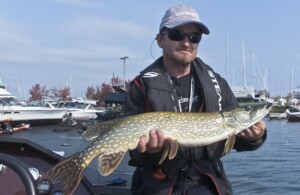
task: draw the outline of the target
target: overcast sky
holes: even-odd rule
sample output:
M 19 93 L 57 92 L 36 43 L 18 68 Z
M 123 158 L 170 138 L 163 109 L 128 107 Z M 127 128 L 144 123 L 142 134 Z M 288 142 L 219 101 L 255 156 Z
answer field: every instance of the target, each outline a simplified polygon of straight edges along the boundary
M 108 81 L 113 74 L 123 79 L 123 62 L 120 58 L 124 56 L 130 56 L 126 61 L 126 80 L 133 78 L 144 68 L 161 55 L 161 51 L 155 42 L 151 45 L 157 33 L 161 19 L 167 8 L 172 5 L 187 4 L 198 10 L 202 21 L 207 25 L 211 32 L 208 36 L 204 36 L 200 44 L 198 56 L 229 81 L 232 86 L 243 85 L 243 47 L 244 51 L 246 70 L 246 85 L 254 85 L 256 89 L 263 89 L 263 77 L 267 78 L 267 86 L 272 96 L 279 95 L 285 95 L 294 88 L 300 85 L 300 23 L 300 1 L 296 0 L 192 0 L 186 1 L 164 0 L 153 0 L 149 1 L 133 0 L 121 1 L 103 0 L 1 0 L 0 5 L 0 82 L 12 93 L 22 99 L 29 96 L 28 92 L 31 87 L 38 83 L 49 88 L 71 86 L 73 96 L 83 97 L 88 86 L 95 86 Z M 256 67 L 253 72 L 252 65 Z

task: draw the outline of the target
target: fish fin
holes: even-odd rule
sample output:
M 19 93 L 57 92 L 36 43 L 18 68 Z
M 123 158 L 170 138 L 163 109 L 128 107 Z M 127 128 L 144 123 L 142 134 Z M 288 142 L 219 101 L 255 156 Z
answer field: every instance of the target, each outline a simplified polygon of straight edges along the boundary
M 229 154 L 234 145 L 236 136 L 235 137 L 235 133 L 232 133 L 232 135 L 231 133 L 226 141 L 224 149 L 223 155 L 225 155 Z
M 176 141 L 172 141 L 170 147 L 169 154 L 168 158 L 171 160 L 176 156 L 178 149 L 178 142 Z
M 110 120 L 102 122 L 92 125 L 86 130 L 84 132 L 82 135 L 84 139 L 92 141 L 96 139 L 96 138 L 101 136 L 105 134 L 109 131 L 110 131 L 111 127 L 116 124 L 119 119 L 113 119 L 115 120 Z
M 75 159 L 76 159 L 76 155 L 74 155 L 60 162 L 47 172 L 47 176 L 53 183 L 58 181 L 62 181 L 64 186 L 63 188 L 64 194 L 68 195 L 73 193 L 80 182 L 83 176 L 83 172 L 85 168 L 85 167 L 80 166 Z
M 163 152 L 159 162 L 159 165 L 163 163 L 163 162 L 167 157 L 170 150 L 170 144 L 166 144 L 163 149 Z
M 111 174 L 118 166 L 124 157 L 126 153 L 125 151 L 120 151 L 116 153 L 111 153 L 100 155 L 98 159 L 98 171 L 99 171 L 101 175 L 106 176 Z

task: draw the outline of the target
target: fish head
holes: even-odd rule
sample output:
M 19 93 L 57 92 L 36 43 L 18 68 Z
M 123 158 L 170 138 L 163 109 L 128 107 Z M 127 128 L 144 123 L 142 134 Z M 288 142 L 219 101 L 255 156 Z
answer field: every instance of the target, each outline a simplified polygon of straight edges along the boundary
M 256 119 L 260 120 L 266 116 L 270 111 L 273 105 L 272 103 L 263 103 L 265 104 L 261 104 L 250 107 L 249 111 L 249 115 L 251 120 L 258 120 Z
M 240 127 L 237 129 L 243 130 L 248 128 L 256 123 L 260 120 L 261 120 L 266 116 L 269 114 L 271 108 L 272 108 L 273 105 L 274 104 L 266 102 L 268 103 L 263 103 L 249 106 L 241 107 L 234 110 L 230 113 L 231 119 L 229 123 L 231 123 L 228 125 L 235 127 Z

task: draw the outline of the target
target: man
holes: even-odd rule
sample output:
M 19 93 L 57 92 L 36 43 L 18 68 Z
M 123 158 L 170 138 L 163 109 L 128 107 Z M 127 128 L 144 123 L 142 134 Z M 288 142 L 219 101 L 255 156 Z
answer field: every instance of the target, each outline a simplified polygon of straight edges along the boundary
M 200 22 L 198 13 L 192 7 L 181 5 L 183 6 L 174 6 L 169 8 L 162 19 L 156 40 L 159 47 L 162 48 L 163 56 L 158 59 L 144 70 L 132 82 L 126 98 L 125 107 L 125 115 L 132 115 L 146 112 L 159 111 L 188 112 L 203 112 L 226 111 L 236 108 L 238 104 L 230 88 L 225 80 L 216 73 L 200 59 L 196 57 L 200 40 L 203 34 L 209 34 L 209 30 L 204 24 Z M 232 194 L 231 185 L 227 179 L 220 159 L 223 155 L 225 140 L 204 147 L 188 148 L 181 148 L 175 158 L 171 160 L 165 160 L 160 166 L 158 162 L 161 156 L 164 145 L 169 143 L 171 138 L 165 138 L 160 129 L 152 129 L 149 134 L 149 140 L 144 136 L 140 138 L 137 149 L 130 151 L 131 159 L 129 164 L 137 167 L 132 179 L 132 194 L 141 194 Z M 257 149 L 263 144 L 266 138 L 265 122 L 259 121 L 258 123 L 236 136 L 236 141 L 234 147 L 237 151 L 248 151 Z

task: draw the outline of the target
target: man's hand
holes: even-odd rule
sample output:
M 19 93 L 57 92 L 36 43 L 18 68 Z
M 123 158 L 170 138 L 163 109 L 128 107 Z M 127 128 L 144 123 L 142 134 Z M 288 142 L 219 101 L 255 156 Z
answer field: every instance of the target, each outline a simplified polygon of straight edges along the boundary
M 238 136 L 239 136 L 250 141 L 255 141 L 261 138 L 264 134 L 266 129 L 266 125 L 265 125 L 264 121 L 261 120 L 259 121 L 255 124 L 250 127 L 248 128 L 250 129 L 245 130 L 238 134 Z
M 160 130 L 154 129 L 156 130 L 150 130 L 149 135 L 149 141 L 146 136 L 144 136 L 140 137 L 137 147 L 138 151 L 142 153 L 146 152 L 149 153 L 156 153 L 161 151 L 165 143 L 169 142 L 172 140 L 169 138 L 165 138 L 163 132 Z

